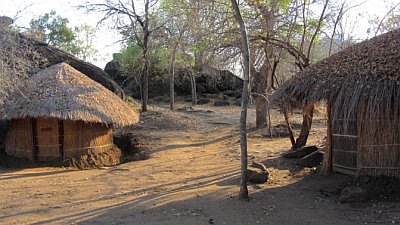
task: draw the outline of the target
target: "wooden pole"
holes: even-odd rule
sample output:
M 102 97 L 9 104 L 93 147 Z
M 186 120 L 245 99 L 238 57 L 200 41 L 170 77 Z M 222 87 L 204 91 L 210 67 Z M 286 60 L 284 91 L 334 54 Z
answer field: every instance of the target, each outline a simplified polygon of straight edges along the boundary
M 243 88 L 241 109 L 240 122 L 240 132 L 241 154 L 241 181 L 239 197 L 242 199 L 248 199 L 247 176 L 247 122 L 247 109 L 248 105 L 249 95 L 250 65 L 250 61 L 249 44 L 246 27 L 243 20 L 238 4 L 236 0 L 231 0 L 232 7 L 237 21 L 239 25 L 239 29 L 241 34 L 242 44 L 243 71 L 243 82 L 244 80 Z
M 322 173 L 324 174 L 328 174 L 332 172 L 332 117 L 331 108 L 331 104 L 328 100 L 327 107 L 327 129 L 326 144 L 324 158 L 322 168 Z

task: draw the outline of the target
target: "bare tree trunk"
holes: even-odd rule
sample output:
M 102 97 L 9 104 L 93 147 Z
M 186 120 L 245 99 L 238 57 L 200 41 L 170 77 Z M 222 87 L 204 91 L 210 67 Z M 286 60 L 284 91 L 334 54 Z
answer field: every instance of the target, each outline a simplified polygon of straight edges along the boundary
M 150 71 L 148 57 L 148 44 L 150 36 L 149 25 L 149 0 L 145 1 L 145 21 L 141 23 L 142 28 L 143 32 L 143 45 L 141 46 L 143 51 L 144 70 L 144 74 L 142 82 L 143 87 L 142 88 L 143 93 L 142 106 L 142 111 L 145 112 L 147 111 L 148 99 L 148 83 Z
M 282 108 L 286 124 L 288 129 L 290 141 L 291 141 L 292 149 L 295 149 L 296 143 L 294 135 L 294 132 L 291 126 L 290 120 L 290 115 L 288 111 L 288 108 L 287 103 L 283 102 L 283 106 Z
M 271 114 L 271 112 L 269 106 L 267 111 L 268 115 L 268 129 L 270 136 L 271 139 L 273 139 L 272 129 Z
M 147 49 L 145 50 L 143 50 L 143 54 L 144 68 L 142 76 L 142 111 L 145 112 L 147 111 L 148 99 L 148 86 L 149 72 L 149 68 L 147 56 Z
M 192 103 L 193 105 L 197 105 L 197 98 L 196 83 L 195 76 L 193 72 L 191 74 L 191 87 L 192 99 Z
M 301 129 L 299 136 L 296 140 L 295 150 L 296 149 L 302 147 L 306 145 L 309 134 L 309 133 L 311 130 L 312 121 L 313 117 L 314 104 L 312 103 L 304 106 L 303 111 L 303 121 Z
M 253 88 L 253 92 L 255 93 L 253 96 L 255 101 L 256 111 L 256 128 L 262 128 L 266 127 L 267 123 L 267 115 L 268 103 L 265 97 L 266 97 L 266 92 L 267 86 L 266 75 L 264 70 L 259 71 L 261 72 L 253 72 L 253 82 L 252 80 Z
M 174 48 L 172 54 L 172 61 L 170 67 L 170 110 L 173 111 L 174 109 L 174 101 L 175 93 L 174 89 L 175 75 L 175 70 L 176 56 L 178 44 L 177 42 L 174 46 Z
M 241 178 L 240 193 L 239 195 L 241 199 L 248 199 L 247 176 L 247 122 L 247 111 L 249 96 L 249 88 L 250 66 L 250 62 L 249 45 L 246 28 L 242 17 L 239 8 L 238 4 L 236 0 L 231 0 L 231 2 L 235 15 L 237 21 L 239 25 L 239 29 L 241 34 L 242 44 L 242 55 L 244 68 L 243 69 L 243 77 L 244 83 L 243 85 L 242 102 L 240 120 L 240 132 L 241 154 Z

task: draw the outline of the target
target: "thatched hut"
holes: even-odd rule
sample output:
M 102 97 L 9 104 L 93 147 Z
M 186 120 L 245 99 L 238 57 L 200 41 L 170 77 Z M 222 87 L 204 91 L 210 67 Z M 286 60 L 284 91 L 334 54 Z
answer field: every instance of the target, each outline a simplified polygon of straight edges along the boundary
M 383 175 L 400 177 L 400 51 L 400 28 L 357 44 L 312 65 L 284 84 L 278 89 L 272 98 L 276 101 L 285 100 L 293 105 L 298 105 L 323 101 L 327 101 L 328 116 L 327 147 L 324 162 L 325 173 L 332 170 L 356 176 L 363 175 Z
M 45 69 L 31 77 L 34 87 L 27 87 L 20 96 L 15 98 L 4 107 L 1 113 L 3 119 L 11 121 L 5 142 L 5 150 L 8 155 L 29 160 L 34 162 L 53 161 L 58 161 L 75 157 L 90 153 L 100 153 L 113 147 L 112 127 L 116 125 L 122 126 L 137 123 L 139 119 L 138 113 L 116 95 L 98 83 L 92 80 L 66 63 L 59 63 Z

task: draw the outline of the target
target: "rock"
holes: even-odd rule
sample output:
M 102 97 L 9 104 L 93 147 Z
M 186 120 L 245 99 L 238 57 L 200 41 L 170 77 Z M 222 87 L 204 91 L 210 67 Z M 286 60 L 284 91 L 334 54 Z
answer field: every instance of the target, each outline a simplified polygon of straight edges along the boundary
M 215 100 L 214 102 L 214 106 L 229 106 L 230 104 L 229 100 Z
M 314 145 L 312 146 L 305 146 L 300 148 L 293 151 L 289 151 L 289 152 L 283 154 L 283 157 L 286 158 L 302 158 L 318 150 L 318 147 Z
M 197 83 L 196 85 L 196 89 L 198 93 L 207 93 L 206 84 Z
M 267 169 L 264 164 L 256 162 L 252 162 L 251 167 L 257 168 L 263 171 L 267 171 Z
M 237 95 L 237 91 L 233 90 L 228 90 L 224 92 L 224 95 L 231 97 L 236 97 Z
M 253 169 L 247 169 L 246 174 L 247 179 L 249 180 L 249 179 L 253 174 L 258 173 L 258 171 Z
M 241 104 L 242 100 L 240 99 L 236 99 L 233 104 L 237 106 L 241 106 Z
M 263 172 L 258 172 L 254 173 L 249 177 L 248 181 L 255 184 L 262 184 L 267 182 L 269 174 L 268 171 L 261 171 Z
M 305 167 L 314 167 L 320 165 L 323 159 L 324 155 L 325 154 L 321 151 L 316 151 L 304 157 L 300 160 L 300 164 Z
M 211 101 L 210 100 L 209 98 L 201 98 L 197 100 L 197 104 L 200 105 L 207 104 Z
M 366 190 L 360 187 L 356 186 L 348 186 L 341 191 L 338 201 L 341 203 L 361 202 L 368 200 L 368 195 Z

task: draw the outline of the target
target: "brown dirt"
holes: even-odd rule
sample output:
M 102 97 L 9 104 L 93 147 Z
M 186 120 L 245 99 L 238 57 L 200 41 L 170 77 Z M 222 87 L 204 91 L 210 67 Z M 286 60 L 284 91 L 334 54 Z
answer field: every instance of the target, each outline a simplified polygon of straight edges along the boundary
M 249 135 L 249 164 L 253 161 L 264 162 L 270 174 L 270 180 L 265 185 L 249 185 L 250 201 L 244 202 L 237 198 L 238 193 L 240 157 L 239 153 L 238 120 L 240 109 L 236 107 L 214 107 L 206 105 L 195 107 L 190 111 L 174 114 L 176 119 L 165 124 L 159 129 L 153 124 L 151 129 L 146 129 L 144 124 L 128 131 L 137 136 L 139 142 L 146 146 L 151 157 L 146 160 L 131 162 L 112 167 L 88 170 L 79 170 L 67 168 L 0 169 L 0 224 L 146 224 L 150 225 L 165 224 L 234 224 L 313 225 L 326 224 L 330 225 L 381 224 L 400 224 L 400 206 L 398 202 L 375 201 L 359 204 L 338 204 L 337 199 L 337 191 L 351 178 L 338 174 L 327 176 L 319 175 L 318 168 L 303 168 L 298 166 L 296 160 L 282 158 L 281 154 L 290 148 L 290 141 L 286 138 L 268 138 L 260 131 L 252 131 Z M 312 131 L 311 143 L 316 144 L 324 137 L 323 116 Z M 176 128 L 186 118 L 200 126 L 195 129 Z M 275 124 L 282 123 L 283 117 L 274 112 L 273 120 Z M 253 126 L 254 109 L 249 110 L 249 127 Z M 163 116 L 159 114 L 148 120 L 163 122 Z M 179 115 L 185 116 L 179 120 Z
M 67 166 L 76 167 L 74 168 L 83 169 L 99 168 L 107 166 L 114 166 L 120 164 L 121 160 L 121 156 L 122 154 L 121 150 L 115 146 L 114 146 L 110 149 L 97 153 L 89 153 L 82 156 L 78 158 L 73 158 L 69 160 L 66 161 Z

